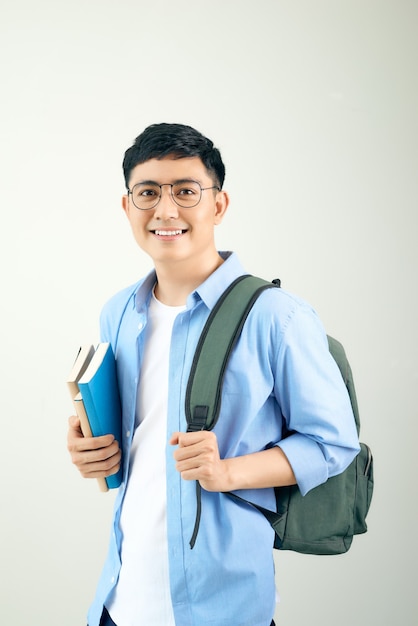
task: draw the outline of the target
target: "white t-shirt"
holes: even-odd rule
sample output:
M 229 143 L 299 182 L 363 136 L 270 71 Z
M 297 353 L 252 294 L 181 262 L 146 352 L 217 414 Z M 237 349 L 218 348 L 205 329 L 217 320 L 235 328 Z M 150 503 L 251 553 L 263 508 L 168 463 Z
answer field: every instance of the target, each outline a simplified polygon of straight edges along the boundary
M 123 537 L 121 554 L 122 564 L 118 583 L 106 605 L 113 620 L 119 626 L 175 626 L 170 593 L 166 517 L 166 467 L 168 379 L 170 346 L 172 330 L 175 318 L 185 307 L 173 307 L 162 304 L 153 296 L 150 302 L 148 323 L 146 329 L 145 346 L 137 397 L 136 428 L 131 448 L 129 477 L 120 522 Z

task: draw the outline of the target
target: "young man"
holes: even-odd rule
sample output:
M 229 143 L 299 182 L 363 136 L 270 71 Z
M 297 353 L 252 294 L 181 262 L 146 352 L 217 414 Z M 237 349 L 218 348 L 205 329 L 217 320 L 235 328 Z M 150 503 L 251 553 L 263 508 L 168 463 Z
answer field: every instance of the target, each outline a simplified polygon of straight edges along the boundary
M 270 626 L 275 610 L 275 580 L 272 550 L 273 532 L 263 516 L 250 506 L 238 504 L 222 492 L 238 490 L 242 496 L 267 508 L 275 508 L 274 486 L 298 484 L 303 494 L 346 468 L 358 451 L 358 441 L 348 395 L 338 369 L 328 351 L 325 332 L 310 305 L 280 289 L 266 290 L 255 303 L 229 361 L 223 385 L 221 413 L 212 432 L 186 433 L 185 389 L 198 338 L 209 313 L 226 287 L 245 272 L 235 254 L 216 251 L 213 228 L 222 222 L 230 200 L 223 188 L 225 171 L 220 154 L 211 141 L 192 128 L 176 124 L 159 124 L 148 127 L 125 153 L 124 170 L 127 191 L 121 202 L 139 247 L 151 257 L 155 269 L 143 279 L 114 296 L 105 306 L 101 318 L 101 338 L 112 343 L 116 358 L 123 413 L 123 434 L 121 443 L 111 437 L 83 438 L 77 418 L 70 417 L 68 445 L 73 461 L 84 477 L 104 477 L 116 472 L 123 462 L 124 480 L 117 496 L 109 553 L 89 616 L 89 626 L 107 625 L 128 626 Z M 201 484 L 201 519 L 195 543 L 190 545 L 196 522 L 196 480 Z M 283 439 L 284 428 L 294 433 Z

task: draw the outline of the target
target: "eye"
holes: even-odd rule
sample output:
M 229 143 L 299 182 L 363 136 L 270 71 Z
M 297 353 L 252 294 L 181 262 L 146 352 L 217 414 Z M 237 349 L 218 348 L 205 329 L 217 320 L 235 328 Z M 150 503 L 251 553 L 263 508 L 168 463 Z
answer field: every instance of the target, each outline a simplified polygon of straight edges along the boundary
M 190 188 L 184 187 L 181 188 L 177 190 L 177 195 L 192 195 L 196 193 L 196 191 Z
M 177 184 L 173 186 L 173 192 L 176 197 L 187 198 L 192 199 L 200 194 L 200 188 L 196 183 L 190 182 L 185 183 Z
M 143 197 L 148 197 L 152 198 L 158 195 L 158 191 L 154 188 L 149 187 L 147 188 L 142 188 L 142 187 L 137 190 L 137 195 Z
M 159 197 L 160 193 L 159 187 L 153 185 L 147 184 L 141 184 L 134 185 L 132 192 L 133 195 L 136 200 L 144 202 L 147 201 L 151 201 Z

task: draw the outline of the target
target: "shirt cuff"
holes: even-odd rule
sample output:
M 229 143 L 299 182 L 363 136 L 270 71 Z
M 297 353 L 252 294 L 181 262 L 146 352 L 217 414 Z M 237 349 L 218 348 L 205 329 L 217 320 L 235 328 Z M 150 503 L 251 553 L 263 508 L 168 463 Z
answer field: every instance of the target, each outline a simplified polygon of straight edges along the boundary
M 290 464 L 295 475 L 298 486 L 302 495 L 306 495 L 308 491 L 325 482 L 328 478 L 328 467 L 324 456 L 318 443 L 306 436 L 298 433 L 295 433 L 285 438 L 277 444 L 282 450 L 286 456 Z

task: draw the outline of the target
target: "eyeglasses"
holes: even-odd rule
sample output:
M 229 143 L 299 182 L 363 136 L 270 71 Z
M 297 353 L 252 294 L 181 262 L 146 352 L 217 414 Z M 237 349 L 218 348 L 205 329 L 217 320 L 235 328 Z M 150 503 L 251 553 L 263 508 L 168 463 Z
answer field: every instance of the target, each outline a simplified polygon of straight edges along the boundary
M 149 210 L 155 208 L 161 199 L 162 193 L 162 187 L 169 186 L 172 199 L 179 206 L 183 208 L 192 208 L 198 205 L 201 199 L 203 190 L 216 189 L 220 191 L 219 186 L 214 186 L 202 188 L 198 182 L 193 180 L 187 180 L 178 182 L 171 184 L 162 184 L 141 182 L 133 186 L 132 190 L 128 190 L 128 195 L 132 195 L 132 200 L 135 207 L 141 210 Z

